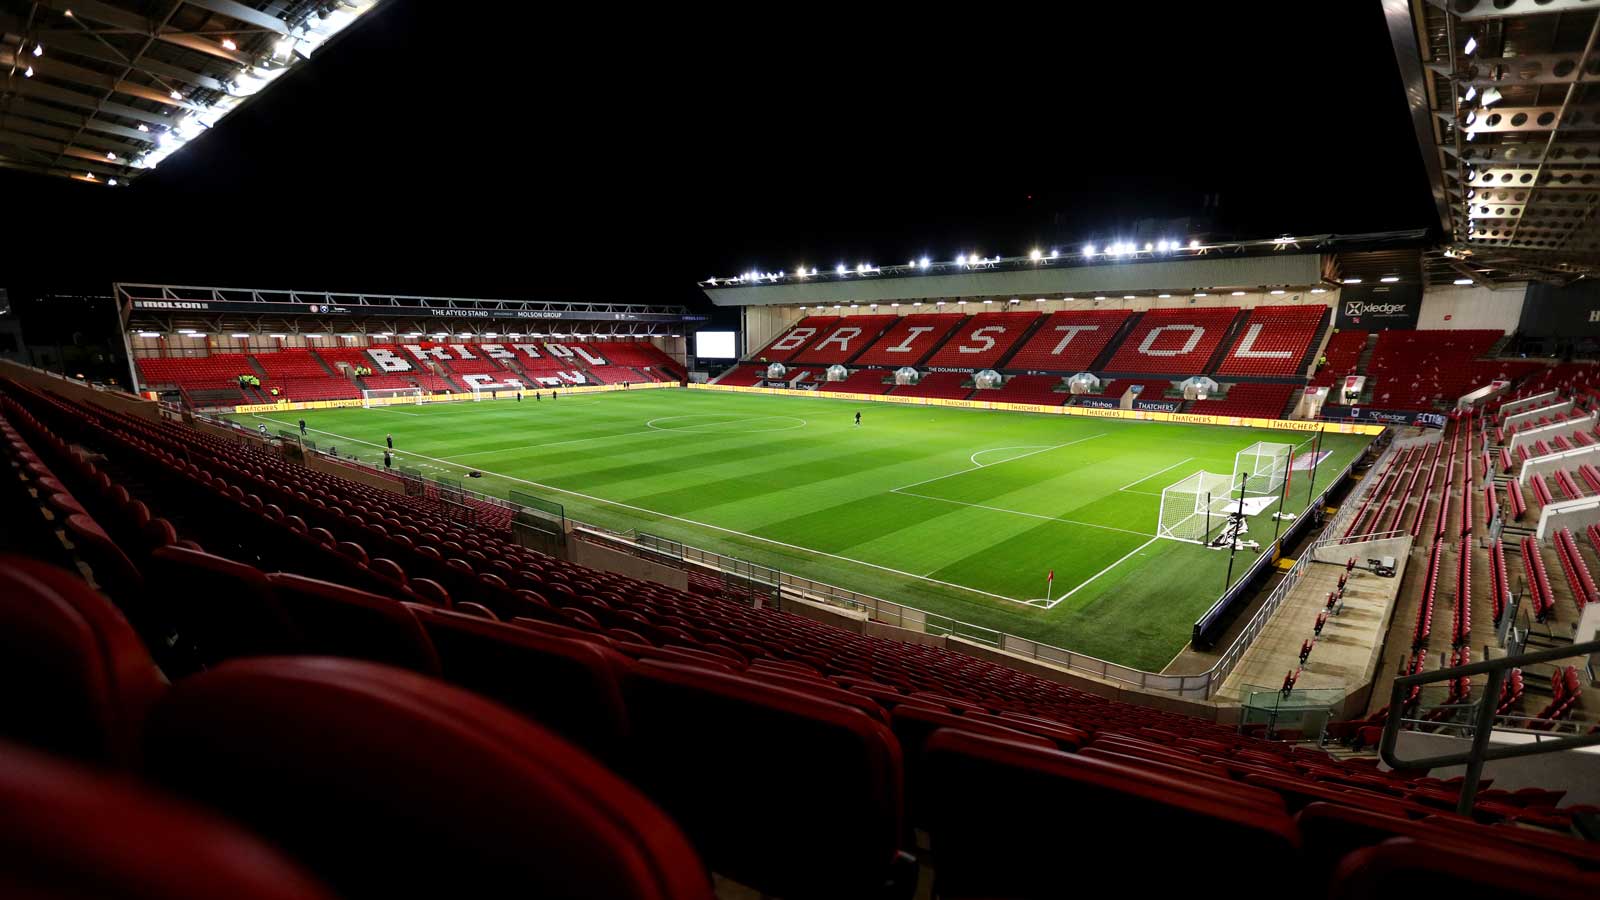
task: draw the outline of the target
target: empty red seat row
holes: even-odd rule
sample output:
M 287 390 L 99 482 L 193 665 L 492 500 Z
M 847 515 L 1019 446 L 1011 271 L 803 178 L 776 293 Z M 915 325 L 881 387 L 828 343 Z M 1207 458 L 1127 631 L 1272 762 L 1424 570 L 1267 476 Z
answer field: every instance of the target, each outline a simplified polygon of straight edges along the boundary
M 1040 313 L 1032 311 L 1009 311 L 1005 312 L 985 312 L 974 316 L 951 331 L 950 335 L 924 365 L 931 367 L 957 368 L 973 370 L 997 367 L 1008 353 L 1040 318 Z
M 1115 372 L 1193 375 L 1205 372 L 1209 361 L 1223 341 L 1239 310 L 1233 307 L 1198 308 L 1196 307 L 1152 309 L 1142 315 L 1106 365 L 1107 371 Z
M 968 399 L 975 390 L 969 383 L 972 377 L 969 373 L 955 372 L 926 372 L 915 385 L 898 385 L 889 392 L 896 396 L 922 397 L 946 399 Z
M 1413 629 L 1412 642 L 1413 649 L 1426 647 L 1429 640 L 1434 607 L 1438 591 L 1438 582 L 1443 556 L 1443 542 L 1435 541 L 1432 547 L 1424 580 L 1421 598 Z
M 803 349 L 791 357 L 797 364 L 823 365 L 848 363 L 875 341 L 899 317 L 892 315 L 840 316 L 833 324 L 820 330 L 816 338 Z
M 823 384 L 819 390 L 826 392 L 840 392 L 866 394 L 886 394 L 893 388 L 892 372 L 884 369 L 858 369 L 842 381 L 830 381 Z
M 894 368 L 920 365 L 954 328 L 965 320 L 965 316 L 957 313 L 915 313 L 900 317 L 869 347 L 855 361 L 855 365 Z
M 1360 357 L 1367 343 L 1369 335 L 1366 331 L 1341 331 L 1331 336 L 1322 351 L 1327 363 L 1320 366 L 1311 380 L 1312 385 L 1326 385 L 1335 388 L 1330 394 L 1330 403 L 1342 403 L 1344 398 L 1339 393 L 1343 387 L 1343 377 L 1356 373 Z
M 1089 370 L 1123 327 L 1132 312 L 1119 309 L 1088 309 L 1055 312 L 1049 315 L 1006 365 L 1008 371 L 1042 371 L 1072 374 Z
M 1556 535 L 1557 551 L 1564 570 L 1574 602 L 1580 615 L 1587 603 L 1596 601 L 1600 596 L 1596 591 L 1596 586 L 1582 556 L 1577 542 L 1570 529 L 1562 528 Z
M 1008 376 L 999 389 L 982 391 L 973 398 L 1023 404 L 1059 406 L 1070 400 L 1072 395 L 1065 390 L 1065 383 L 1060 375 L 1023 375 Z
M 1241 327 L 1235 340 L 1217 368 L 1217 375 L 1256 376 L 1303 376 L 1307 355 L 1331 312 L 1325 304 L 1318 304 L 1305 306 L 1260 306 L 1253 309 Z
M 1196 400 L 1190 405 L 1189 412 L 1209 415 L 1277 419 L 1285 417 L 1286 406 L 1297 389 L 1296 385 L 1263 383 L 1241 383 L 1232 385 L 1225 396 L 1219 399 Z
M 1524 537 L 1521 543 L 1525 571 L 1527 576 L 1528 592 L 1537 621 L 1542 622 L 1549 618 L 1555 607 L 1554 598 L 1543 562 L 1538 541 L 1531 537 Z

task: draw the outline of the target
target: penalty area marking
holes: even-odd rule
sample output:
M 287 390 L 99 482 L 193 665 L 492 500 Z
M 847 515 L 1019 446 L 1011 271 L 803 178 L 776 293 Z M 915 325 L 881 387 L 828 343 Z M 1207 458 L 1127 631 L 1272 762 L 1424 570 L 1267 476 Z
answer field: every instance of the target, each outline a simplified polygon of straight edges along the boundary
M 796 417 L 778 415 L 747 418 L 735 414 L 713 413 L 702 413 L 652 418 L 645 423 L 647 428 L 664 431 L 688 431 L 692 433 L 700 433 L 698 429 L 736 423 L 746 423 L 777 420 L 786 420 L 793 423 L 782 427 L 746 429 L 709 433 L 726 433 L 730 434 L 751 433 L 772 433 L 807 427 L 809 423 L 804 419 Z M 680 426 L 666 426 L 655 424 L 685 419 L 704 419 L 713 418 L 720 420 Z

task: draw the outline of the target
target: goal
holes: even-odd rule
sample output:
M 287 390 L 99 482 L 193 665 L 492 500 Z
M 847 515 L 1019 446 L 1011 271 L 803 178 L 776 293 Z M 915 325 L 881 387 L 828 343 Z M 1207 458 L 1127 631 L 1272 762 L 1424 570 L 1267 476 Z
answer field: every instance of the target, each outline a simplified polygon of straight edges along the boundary
M 1237 485 L 1242 480 L 1246 496 L 1264 496 L 1275 495 L 1282 487 L 1290 465 L 1293 446 L 1286 443 L 1257 442 L 1238 452 L 1235 458 L 1234 478 Z
M 411 404 L 420 404 L 426 402 L 426 392 L 418 387 L 401 388 L 371 389 L 362 391 L 362 407 L 368 409 L 390 405 Z
M 1236 483 L 1230 475 L 1199 471 L 1167 487 L 1162 491 L 1157 533 L 1156 537 L 1204 544 L 1223 530 L 1230 512 L 1230 499 L 1235 499 L 1234 487 Z
M 511 399 L 520 388 L 514 384 L 496 383 L 487 385 L 471 384 L 471 399 L 476 402 L 485 400 L 502 399 Z

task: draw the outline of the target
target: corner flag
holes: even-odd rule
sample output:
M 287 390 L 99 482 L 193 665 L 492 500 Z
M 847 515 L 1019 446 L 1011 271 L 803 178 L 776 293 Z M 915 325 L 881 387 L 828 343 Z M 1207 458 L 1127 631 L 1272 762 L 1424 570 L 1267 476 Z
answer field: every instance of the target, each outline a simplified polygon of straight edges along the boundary
M 1053 580 L 1054 574 L 1052 568 L 1048 573 L 1047 578 L 1047 583 L 1046 600 L 1050 600 L 1050 594 L 1053 584 Z

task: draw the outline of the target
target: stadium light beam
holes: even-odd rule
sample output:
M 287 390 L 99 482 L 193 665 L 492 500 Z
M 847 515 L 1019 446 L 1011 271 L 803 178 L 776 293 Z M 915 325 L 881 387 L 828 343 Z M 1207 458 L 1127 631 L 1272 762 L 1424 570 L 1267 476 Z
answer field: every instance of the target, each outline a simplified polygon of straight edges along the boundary
M 1470 278 L 1461 278 L 1453 281 L 1453 284 L 1459 286 L 1464 286 L 1471 285 L 1475 282 Z

